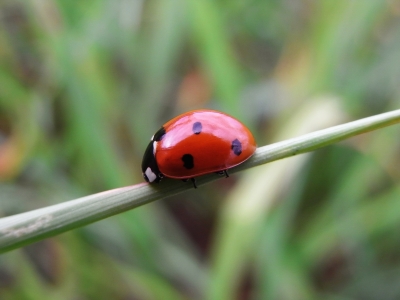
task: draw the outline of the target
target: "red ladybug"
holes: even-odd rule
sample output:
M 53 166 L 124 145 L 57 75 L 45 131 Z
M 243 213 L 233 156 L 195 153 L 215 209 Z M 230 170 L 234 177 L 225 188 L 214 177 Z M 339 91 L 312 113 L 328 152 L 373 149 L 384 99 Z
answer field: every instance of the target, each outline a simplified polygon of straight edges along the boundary
M 252 156 L 256 148 L 255 140 L 252 134 L 242 123 L 230 116 L 221 112 L 210 110 L 194 110 L 175 117 L 160 128 L 153 136 L 144 154 L 142 165 L 143 176 L 147 182 L 158 182 L 164 177 L 186 180 L 191 179 L 196 189 L 194 177 L 209 173 L 225 174 L 228 178 L 226 170 L 240 164 Z

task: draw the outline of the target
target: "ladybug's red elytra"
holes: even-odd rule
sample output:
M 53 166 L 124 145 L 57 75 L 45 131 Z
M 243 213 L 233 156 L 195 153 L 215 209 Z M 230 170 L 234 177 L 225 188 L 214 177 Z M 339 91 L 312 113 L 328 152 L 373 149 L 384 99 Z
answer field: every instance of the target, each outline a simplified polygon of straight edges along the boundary
M 191 179 L 196 189 L 194 177 L 209 173 L 225 174 L 228 178 L 226 170 L 242 163 L 253 155 L 256 149 L 256 142 L 249 129 L 236 119 L 222 112 L 211 110 L 193 110 L 180 115 L 165 123 L 153 136 L 144 154 L 142 165 L 143 176 L 147 182 L 158 182 L 164 177 L 184 180 Z

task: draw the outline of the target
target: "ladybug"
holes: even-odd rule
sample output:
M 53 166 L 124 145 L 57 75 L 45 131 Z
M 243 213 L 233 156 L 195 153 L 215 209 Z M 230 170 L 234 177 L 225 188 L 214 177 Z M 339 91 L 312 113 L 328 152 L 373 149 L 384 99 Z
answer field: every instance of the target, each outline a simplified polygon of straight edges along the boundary
M 196 189 L 195 177 L 203 174 L 212 173 L 222 174 L 228 177 L 226 170 L 242 163 L 254 154 L 256 147 L 256 142 L 249 129 L 236 119 L 222 112 L 211 110 L 193 110 L 178 116 L 164 124 L 153 136 L 144 154 L 142 162 L 142 170 L 143 176 L 147 182 L 159 182 L 164 176 L 176 179 L 191 180 Z

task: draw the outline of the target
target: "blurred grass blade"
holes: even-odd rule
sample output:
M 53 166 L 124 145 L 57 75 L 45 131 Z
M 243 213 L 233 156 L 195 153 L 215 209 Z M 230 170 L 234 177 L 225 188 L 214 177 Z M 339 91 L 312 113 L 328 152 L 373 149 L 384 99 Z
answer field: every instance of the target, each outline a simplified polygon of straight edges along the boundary
M 36 210 L 0 219 L 0 253 L 76 228 L 128 210 L 142 205 L 192 188 L 191 184 L 184 184 L 179 181 L 166 179 L 158 185 L 139 184 L 134 186 L 120 188 L 92 195 Z M 302 153 L 308 152 L 355 135 L 400 122 L 400 109 L 390 112 L 329 128 L 270 145 L 258 148 L 254 156 L 248 161 L 230 171 L 232 173 L 269 162 Z M 214 173 L 197 179 L 198 185 L 218 179 Z
M 241 115 L 236 103 L 244 82 L 242 77 L 240 68 L 231 49 L 230 42 L 228 38 L 229 34 L 225 29 L 222 21 L 226 13 L 219 5 L 216 1 L 199 1 L 195 0 L 186 2 L 191 16 L 191 22 L 195 47 L 196 50 L 201 59 L 202 66 L 207 75 L 211 78 L 217 98 L 226 109 L 229 109 L 231 114 L 236 115 Z

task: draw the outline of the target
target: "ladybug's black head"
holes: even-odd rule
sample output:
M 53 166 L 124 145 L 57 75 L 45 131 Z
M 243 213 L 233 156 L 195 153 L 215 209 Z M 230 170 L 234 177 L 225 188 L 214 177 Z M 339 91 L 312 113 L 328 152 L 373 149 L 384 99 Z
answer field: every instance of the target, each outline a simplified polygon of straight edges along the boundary
M 159 170 L 157 162 L 155 156 L 157 142 L 161 140 L 161 139 L 165 133 L 165 129 L 161 128 L 152 138 L 151 141 L 147 147 L 143 157 L 142 164 L 142 172 L 144 179 L 148 182 L 159 182 L 163 176 Z
M 158 182 L 161 180 L 162 176 L 158 168 L 158 166 L 154 155 L 154 151 L 155 142 L 151 141 L 148 146 L 144 154 L 144 156 L 142 162 L 142 172 L 144 179 L 148 182 Z

